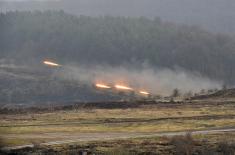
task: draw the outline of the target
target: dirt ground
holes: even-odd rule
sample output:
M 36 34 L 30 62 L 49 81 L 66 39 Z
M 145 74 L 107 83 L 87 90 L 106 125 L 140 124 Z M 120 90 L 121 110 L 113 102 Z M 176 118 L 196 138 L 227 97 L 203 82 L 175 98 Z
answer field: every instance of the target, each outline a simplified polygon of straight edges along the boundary
M 219 104 L 202 104 L 194 103 L 196 104 L 180 104 L 170 105 L 164 104 L 152 105 L 148 105 L 132 108 L 119 108 L 113 109 L 87 108 L 63 110 L 59 110 L 47 112 L 33 112 L 18 114 L 0 114 L 0 136 L 5 148 L 10 148 L 21 149 L 29 147 L 32 148 L 36 145 L 49 146 L 67 145 L 84 143 L 94 141 L 104 141 L 149 137 L 175 136 L 185 134 L 189 131 L 196 131 L 200 134 L 214 134 L 219 130 L 225 133 L 233 133 L 235 128 L 235 106 L 233 103 Z

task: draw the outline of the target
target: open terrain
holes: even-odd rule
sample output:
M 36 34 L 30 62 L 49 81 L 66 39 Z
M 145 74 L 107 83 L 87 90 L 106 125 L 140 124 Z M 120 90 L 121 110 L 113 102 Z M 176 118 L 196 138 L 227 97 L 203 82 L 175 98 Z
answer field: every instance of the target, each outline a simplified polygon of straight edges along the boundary
M 70 145 L 68 144 L 79 145 L 85 143 L 96 141 L 108 141 L 113 140 L 111 141 L 136 138 L 152 138 L 157 137 L 183 135 L 191 131 L 191 132 L 196 131 L 193 135 L 203 135 L 218 134 L 222 135 L 231 134 L 234 138 L 235 120 L 235 104 L 231 102 L 223 103 L 223 104 L 204 102 L 199 103 L 194 101 L 190 103 L 177 103 L 173 104 L 167 103 L 142 105 L 140 106 L 129 108 L 118 108 L 114 109 L 89 107 L 91 108 L 77 108 L 73 109 L 38 112 L 30 112 L 30 111 L 17 114 L 10 113 L 0 115 L 0 135 L 4 148 L 13 149 L 23 149 L 28 147 L 31 148 L 40 145 L 50 147 Z
M 101 0 L 102 2 L 91 0 L 76 0 L 52 2 L 29 2 L 30 0 L 18 0 L 18 2 L 0 2 L 0 21 L 0 154 L 43 155 L 72 154 L 133 154 L 146 155 L 150 154 L 197 155 L 235 155 L 235 87 L 235 70 L 235 51 L 234 20 L 235 15 L 232 11 L 235 3 L 211 3 L 218 0 L 203 0 L 207 2 L 191 3 L 197 0 L 175 0 L 178 2 L 151 2 L 156 0 L 139 1 L 132 5 L 131 0 L 126 0 L 128 4 L 124 6 L 125 2 L 106 3 L 113 0 Z M 219 16 L 219 10 L 227 10 Z M 180 5 L 189 1 L 187 7 Z M 91 4 L 93 12 L 88 11 Z M 158 11 L 160 17 L 154 17 Z M 213 6 L 211 9 L 202 6 Z M 106 11 L 98 11 L 104 7 Z M 208 16 L 200 16 L 199 12 Z M 182 18 L 174 20 L 175 16 Z M 116 7 L 111 10 L 111 5 Z M 169 9 L 163 9 L 169 5 Z

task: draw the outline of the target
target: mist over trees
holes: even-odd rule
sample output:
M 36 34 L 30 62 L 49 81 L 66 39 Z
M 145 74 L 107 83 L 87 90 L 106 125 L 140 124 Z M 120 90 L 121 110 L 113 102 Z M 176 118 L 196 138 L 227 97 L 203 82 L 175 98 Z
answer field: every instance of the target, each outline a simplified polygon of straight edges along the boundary
M 9 12 L 0 14 L 0 45 L 1 59 L 14 59 L 19 62 L 23 62 L 40 63 L 42 59 L 49 58 L 55 59 L 62 63 L 65 62 L 77 62 L 80 64 L 107 64 L 113 66 L 117 66 L 123 64 L 139 64 L 147 63 L 154 67 L 159 68 L 163 67 L 173 69 L 179 67 L 189 71 L 198 72 L 203 75 L 218 80 L 223 80 L 227 83 L 233 84 L 235 75 L 233 67 L 235 64 L 235 39 L 225 35 L 217 34 L 213 34 L 196 27 L 182 26 L 166 22 L 162 22 L 160 18 L 156 18 L 152 20 L 142 17 L 138 18 L 114 17 L 107 16 L 103 17 L 74 16 L 61 11 L 46 11 L 44 12 L 36 11 L 34 12 Z
M 19 11 L 40 10 L 65 10 L 65 11 L 76 15 L 99 16 L 109 15 L 114 16 L 137 17 L 142 16 L 152 18 L 156 17 L 160 17 L 164 20 L 180 23 L 192 25 L 196 25 L 201 26 L 206 29 L 213 32 L 218 32 L 230 34 L 235 35 L 235 1 L 233 0 L 42 0 L 2 0 L 0 3 L 0 11 L 19 10 Z

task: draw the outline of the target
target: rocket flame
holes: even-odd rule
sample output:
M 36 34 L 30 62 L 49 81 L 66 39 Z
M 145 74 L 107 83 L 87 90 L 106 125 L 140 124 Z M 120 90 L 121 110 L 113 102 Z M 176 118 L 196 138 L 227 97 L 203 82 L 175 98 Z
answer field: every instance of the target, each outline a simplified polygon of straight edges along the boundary
M 151 93 L 144 91 L 139 91 L 139 93 L 145 95 L 149 95 Z
M 58 67 L 62 66 L 58 64 L 50 61 L 44 61 L 42 62 L 46 65 L 57 67 Z
M 118 89 L 128 90 L 132 90 L 134 89 L 126 86 L 119 85 L 115 85 L 115 88 Z
M 96 87 L 106 89 L 110 89 L 112 87 L 102 84 L 96 84 Z

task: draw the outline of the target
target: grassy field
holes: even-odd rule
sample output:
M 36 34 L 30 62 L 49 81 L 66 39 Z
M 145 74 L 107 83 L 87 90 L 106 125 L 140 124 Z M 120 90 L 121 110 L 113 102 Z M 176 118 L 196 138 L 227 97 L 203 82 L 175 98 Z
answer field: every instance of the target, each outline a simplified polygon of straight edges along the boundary
M 44 113 L 37 113 L 0 115 L 0 136 L 3 140 L 5 145 L 10 146 L 45 142 L 68 139 L 72 139 L 74 137 L 85 134 L 94 133 L 122 133 L 126 134 L 131 133 L 150 133 L 163 132 L 176 131 L 199 130 L 215 128 L 222 128 L 235 127 L 235 104 L 212 105 L 196 105 L 191 104 L 189 105 L 163 105 L 145 106 L 137 108 L 125 109 L 82 109 L 63 111 L 59 111 Z
M 36 154 L 61 154 L 65 155 L 70 154 L 77 154 L 81 153 L 105 155 L 136 155 L 149 154 L 153 155 L 157 154 L 166 155 L 178 155 L 189 154 L 208 155 L 212 154 L 223 155 L 233 155 L 235 152 L 235 132 L 231 133 L 210 134 L 206 135 L 192 135 L 188 134 L 180 136 L 167 137 L 135 138 L 131 138 L 123 140 L 117 140 L 95 141 L 74 143 L 52 146 L 47 146 L 39 145 L 31 149 L 24 149 L 12 151 L 11 153 L 21 153 L 30 152 Z
M 85 143 L 79 146 L 82 148 L 88 148 L 87 150 L 98 153 L 105 154 L 145 154 L 151 154 L 149 153 L 156 154 L 185 154 L 189 148 L 191 152 L 200 152 L 205 155 L 212 154 L 216 154 L 217 150 L 221 154 L 225 154 L 225 151 L 230 152 L 235 152 L 235 133 L 226 133 L 224 134 L 220 134 L 198 135 L 193 136 L 191 135 L 180 136 L 168 137 L 162 137 L 140 138 L 134 138 L 126 140 L 119 140 L 107 141 L 95 142 Z M 60 150 L 66 150 L 66 145 L 61 147 L 56 148 Z M 74 145 L 76 147 L 78 146 Z

